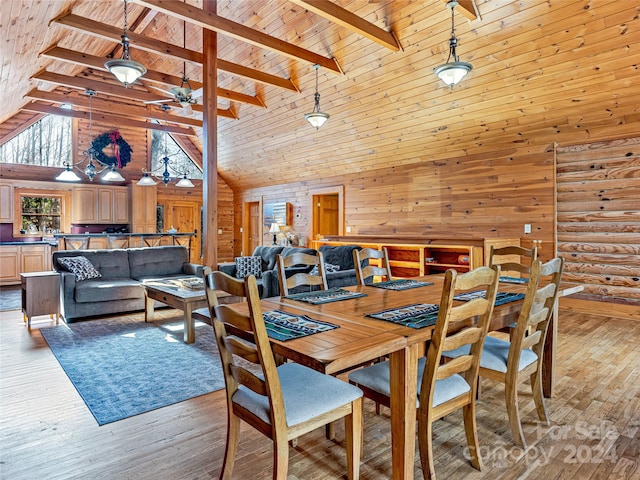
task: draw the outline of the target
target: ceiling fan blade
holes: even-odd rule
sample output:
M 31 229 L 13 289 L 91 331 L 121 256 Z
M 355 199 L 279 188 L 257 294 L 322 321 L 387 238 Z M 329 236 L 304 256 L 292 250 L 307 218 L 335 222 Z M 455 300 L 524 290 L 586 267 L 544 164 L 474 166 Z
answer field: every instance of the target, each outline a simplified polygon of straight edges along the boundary
M 192 98 L 201 98 L 203 95 L 203 89 L 202 87 L 195 90 L 191 93 Z
M 162 104 L 167 103 L 173 101 L 170 99 L 158 99 L 160 100 L 145 101 L 142 103 L 147 104 Z
M 173 97 L 174 95 L 175 94 L 171 91 L 158 87 L 151 85 L 148 86 L 165 94 L 166 95 Z

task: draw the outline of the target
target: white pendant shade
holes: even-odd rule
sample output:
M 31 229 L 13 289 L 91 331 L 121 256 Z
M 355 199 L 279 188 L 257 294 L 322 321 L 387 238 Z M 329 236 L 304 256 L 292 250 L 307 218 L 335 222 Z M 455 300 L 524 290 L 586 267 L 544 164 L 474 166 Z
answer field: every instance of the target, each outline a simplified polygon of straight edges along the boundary
M 113 168 L 103 176 L 102 179 L 106 181 L 115 182 L 124 182 L 125 180 L 123 176 L 116 170 L 115 171 L 115 167 L 111 167 Z
M 154 186 L 158 183 L 157 182 L 153 180 L 149 174 L 145 172 L 143 176 L 137 183 L 138 186 Z
M 67 166 L 60 174 L 55 177 L 55 180 L 58 181 L 73 182 L 80 181 L 81 179 L 76 173 L 72 171 L 70 166 Z
M 141 63 L 125 59 L 116 59 L 105 62 L 105 66 L 116 78 L 120 82 L 127 86 L 133 83 L 147 72 L 147 70 Z
M 187 188 L 192 188 L 195 186 L 194 185 L 189 178 L 188 179 L 186 175 L 183 175 L 185 176 L 176 183 L 176 187 Z
M 329 119 L 330 115 L 322 112 L 314 112 L 312 113 L 305 114 L 305 118 L 311 125 L 317 129 L 319 128 Z
M 470 63 L 457 61 L 458 62 L 451 62 L 440 66 L 435 69 L 435 74 L 446 84 L 452 87 L 458 83 L 472 70 L 472 66 Z

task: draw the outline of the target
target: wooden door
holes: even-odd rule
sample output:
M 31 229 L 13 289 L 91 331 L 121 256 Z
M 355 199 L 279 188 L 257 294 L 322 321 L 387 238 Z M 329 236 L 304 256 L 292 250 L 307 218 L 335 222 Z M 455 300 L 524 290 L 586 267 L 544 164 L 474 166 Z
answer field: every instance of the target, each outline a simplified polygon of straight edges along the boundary
M 165 214 L 165 218 L 168 228 L 174 227 L 179 232 L 185 233 L 190 232 L 196 232 L 197 234 L 191 238 L 190 247 L 190 259 L 194 262 L 198 262 L 200 257 L 200 244 L 199 240 L 200 230 L 199 219 L 200 205 L 196 202 L 172 202 L 170 206 L 169 215 Z
M 242 255 L 251 255 L 257 246 L 261 245 L 261 239 L 262 235 L 261 230 L 261 211 L 260 202 L 245 202 L 244 213 L 242 243 Z
M 313 234 L 314 238 L 318 235 L 339 235 L 339 194 L 313 195 L 314 215 L 313 214 L 314 225 Z

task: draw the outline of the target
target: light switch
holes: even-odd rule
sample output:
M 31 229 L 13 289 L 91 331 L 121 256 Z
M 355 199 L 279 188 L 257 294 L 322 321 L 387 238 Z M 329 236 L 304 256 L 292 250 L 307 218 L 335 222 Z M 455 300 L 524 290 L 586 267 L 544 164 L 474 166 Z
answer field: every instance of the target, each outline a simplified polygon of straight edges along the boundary
M 530 234 L 531 232 L 531 224 L 524 224 L 524 233 L 526 234 Z

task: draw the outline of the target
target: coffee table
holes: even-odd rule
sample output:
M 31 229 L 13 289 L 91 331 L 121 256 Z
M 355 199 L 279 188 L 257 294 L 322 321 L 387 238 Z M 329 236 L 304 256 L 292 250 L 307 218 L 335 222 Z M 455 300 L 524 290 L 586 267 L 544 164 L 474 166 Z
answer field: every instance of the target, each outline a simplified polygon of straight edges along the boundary
M 145 322 L 150 322 L 154 320 L 154 299 L 172 307 L 183 311 L 184 317 L 184 342 L 191 345 L 195 340 L 195 323 L 192 315 L 192 311 L 199 308 L 203 308 L 208 306 L 204 289 L 194 290 L 182 286 L 179 277 L 175 279 L 157 280 L 144 283 L 145 293 Z

